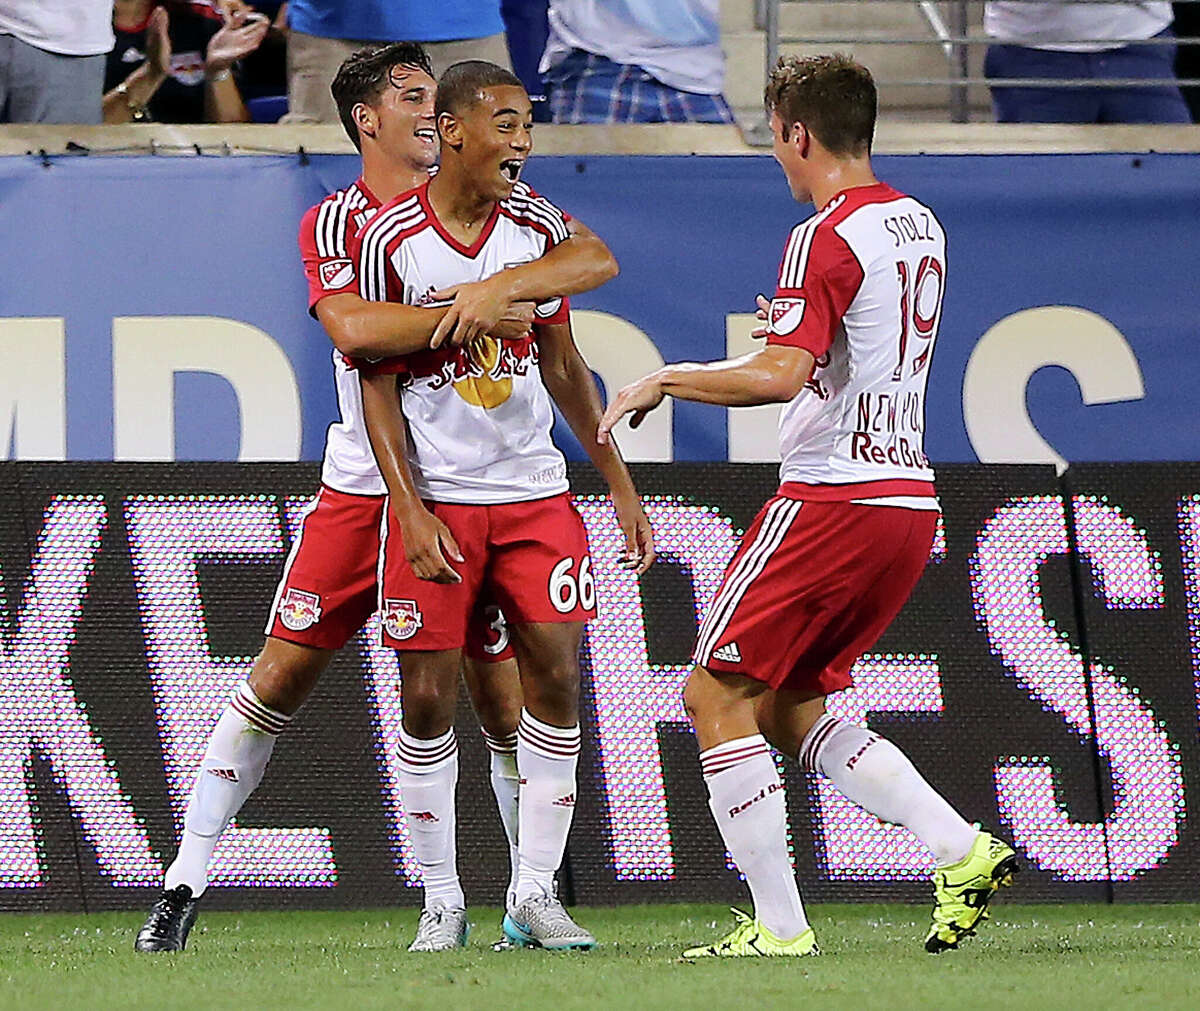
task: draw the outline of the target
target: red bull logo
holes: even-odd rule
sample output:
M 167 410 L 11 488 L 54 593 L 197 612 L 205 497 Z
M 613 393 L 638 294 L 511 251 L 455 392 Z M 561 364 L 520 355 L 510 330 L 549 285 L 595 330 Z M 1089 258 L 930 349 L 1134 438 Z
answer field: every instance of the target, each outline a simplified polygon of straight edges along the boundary
M 300 631 L 308 628 L 319 620 L 322 612 L 319 595 L 295 589 L 288 588 L 279 605 L 278 612 L 280 620 L 285 627 L 293 631 Z
M 415 600 L 399 599 L 386 599 L 382 615 L 382 621 L 385 630 L 390 637 L 397 640 L 406 640 L 414 636 L 423 624 L 423 618 Z

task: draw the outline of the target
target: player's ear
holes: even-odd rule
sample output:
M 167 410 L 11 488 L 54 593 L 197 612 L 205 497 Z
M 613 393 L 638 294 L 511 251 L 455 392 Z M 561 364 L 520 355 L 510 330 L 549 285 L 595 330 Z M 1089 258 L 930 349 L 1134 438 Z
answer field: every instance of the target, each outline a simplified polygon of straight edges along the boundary
M 361 102 L 354 105 L 351 111 L 351 116 L 356 125 L 361 137 L 376 137 L 378 127 L 378 119 L 373 109 L 365 103 Z
M 436 124 L 440 140 L 445 144 L 455 147 L 462 146 L 462 126 L 460 120 L 451 112 L 444 111 L 438 114 Z
M 798 153 L 801 158 L 805 158 L 809 155 L 811 135 L 806 125 L 801 122 L 796 122 L 792 124 L 792 142 L 795 146 Z

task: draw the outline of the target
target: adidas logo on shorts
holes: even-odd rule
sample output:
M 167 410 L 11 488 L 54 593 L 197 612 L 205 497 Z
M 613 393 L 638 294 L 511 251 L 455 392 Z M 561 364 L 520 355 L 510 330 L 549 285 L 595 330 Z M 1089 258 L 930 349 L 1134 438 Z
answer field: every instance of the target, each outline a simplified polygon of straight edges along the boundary
M 736 642 L 731 642 L 712 650 L 712 656 L 713 658 L 727 662 L 737 663 L 742 661 L 742 657 L 740 651 Z

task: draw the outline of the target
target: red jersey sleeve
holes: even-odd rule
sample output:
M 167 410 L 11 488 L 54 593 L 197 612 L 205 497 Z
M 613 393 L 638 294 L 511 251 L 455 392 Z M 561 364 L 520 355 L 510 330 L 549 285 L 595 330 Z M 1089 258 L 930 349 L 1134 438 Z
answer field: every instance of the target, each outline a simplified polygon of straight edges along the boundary
M 535 328 L 538 326 L 560 324 L 568 322 L 570 317 L 570 308 L 569 299 L 562 297 L 539 303 L 535 308 L 533 324 Z
M 767 344 L 802 348 L 818 358 L 829 349 L 842 324 L 843 317 L 859 290 L 864 278 L 862 267 L 848 245 L 833 228 L 819 223 L 803 223 L 793 230 L 781 260 L 778 284 L 769 309 Z
M 345 293 L 358 293 L 357 274 L 347 246 L 346 234 L 333 234 L 329 226 L 337 222 L 325 220 L 330 217 L 326 201 L 307 210 L 301 221 L 298 240 L 303 265 L 308 284 L 309 313 L 314 316 L 317 303 L 326 296 Z

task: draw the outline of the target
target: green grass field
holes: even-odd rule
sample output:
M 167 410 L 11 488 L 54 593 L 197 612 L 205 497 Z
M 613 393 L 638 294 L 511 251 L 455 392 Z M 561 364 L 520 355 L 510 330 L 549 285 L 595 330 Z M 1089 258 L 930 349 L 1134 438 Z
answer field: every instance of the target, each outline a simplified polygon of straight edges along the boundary
M 580 909 L 577 917 L 600 937 L 603 946 L 590 953 L 492 952 L 488 944 L 498 936 L 498 911 L 478 909 L 471 946 L 464 951 L 440 955 L 409 955 L 405 949 L 415 930 L 416 910 L 202 914 L 185 954 L 146 956 L 131 951 L 138 914 L 0 915 L 0 1009 L 93 1009 L 336 1008 L 550 1008 L 702 1007 L 708 1010 L 807 1007 L 870 1009 L 946 1008 L 950 1009 L 1103 1008 L 1200 1008 L 1200 905 L 1142 906 L 1025 906 L 997 903 L 992 921 L 959 951 L 931 957 L 920 948 L 927 922 L 924 908 L 902 905 L 829 905 L 809 907 L 824 953 L 819 958 L 683 963 L 676 956 L 684 945 L 722 933 L 730 921 L 725 907 L 693 905 Z

